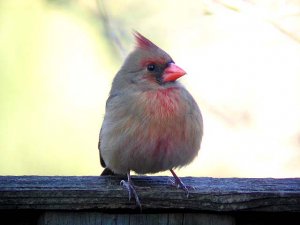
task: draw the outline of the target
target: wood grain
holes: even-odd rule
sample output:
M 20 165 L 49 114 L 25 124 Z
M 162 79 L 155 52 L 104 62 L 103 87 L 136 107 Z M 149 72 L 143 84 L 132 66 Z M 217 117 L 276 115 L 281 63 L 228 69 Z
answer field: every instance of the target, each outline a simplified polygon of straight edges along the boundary
M 181 214 L 183 213 L 175 214 L 165 214 L 167 213 L 159 214 L 113 214 L 82 212 L 73 213 L 67 212 L 47 212 L 42 216 L 38 222 L 38 225 L 98 225 L 102 224 L 109 225 L 216 225 L 234 225 L 235 221 L 232 216 L 222 215 L 205 214 L 191 213 Z
M 235 212 L 241 211 L 268 212 L 300 212 L 300 178 L 287 179 L 219 178 L 200 178 L 186 177 L 182 179 L 187 185 L 195 186 L 195 190 L 191 190 L 188 199 L 183 191 L 171 186 L 169 182 L 169 177 L 133 176 L 133 180 L 140 198 L 144 212 L 170 211 L 174 210 L 187 212 L 192 211 Z M 129 203 L 127 191 L 120 186 L 120 181 L 123 177 L 111 176 L 100 177 L 86 176 L 0 176 L 0 210 L 24 209 L 47 210 L 99 210 L 103 211 L 120 210 L 137 210 L 133 199 Z

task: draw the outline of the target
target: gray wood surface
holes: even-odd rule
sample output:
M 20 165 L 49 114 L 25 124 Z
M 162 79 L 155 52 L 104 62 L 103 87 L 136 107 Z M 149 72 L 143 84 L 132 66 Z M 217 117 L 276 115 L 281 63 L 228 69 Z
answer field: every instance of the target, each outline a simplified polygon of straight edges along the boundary
M 166 214 L 167 213 L 157 214 L 109 214 L 94 212 L 80 212 L 76 213 L 66 212 L 47 212 L 38 220 L 38 225 L 102 225 L 100 224 L 107 225 L 234 225 L 236 220 L 231 216 L 225 215 L 221 215 L 192 213 Z
M 198 211 L 229 212 L 247 211 L 274 212 L 300 212 L 300 178 L 288 179 L 250 179 L 228 178 L 196 178 L 188 177 L 181 179 L 188 185 L 195 186 L 195 190 L 191 190 L 188 199 L 183 191 L 170 185 L 169 177 L 139 176 L 133 176 L 133 182 L 134 182 L 142 204 L 143 212 L 160 212 L 164 210 L 170 211 L 174 210 L 187 212 L 191 210 Z M 129 211 L 133 209 L 137 210 L 134 201 L 128 201 L 128 192 L 120 186 L 120 181 L 123 177 L 109 176 L 103 177 L 81 176 L 0 176 L 0 210 L 25 209 L 56 210 L 100 210 L 105 211 L 116 210 Z

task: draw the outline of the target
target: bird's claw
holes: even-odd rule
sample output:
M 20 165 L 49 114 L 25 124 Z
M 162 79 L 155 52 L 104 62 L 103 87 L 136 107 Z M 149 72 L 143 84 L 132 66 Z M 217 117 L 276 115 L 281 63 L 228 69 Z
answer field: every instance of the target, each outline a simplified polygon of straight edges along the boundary
M 141 211 L 142 209 L 142 207 L 138 196 L 133 184 L 130 182 L 131 180 L 127 182 L 128 181 L 122 180 L 120 183 L 120 185 L 124 187 L 128 190 L 129 200 L 130 201 L 133 195 L 135 198 L 136 204 L 140 209 Z
M 124 181 L 126 180 L 121 180 L 120 185 L 124 187 L 128 190 L 129 200 L 130 201 L 132 196 L 131 195 L 132 191 L 128 183 L 129 182 Z
M 169 178 L 169 183 L 170 181 L 171 185 L 179 189 L 182 189 L 185 193 L 188 199 L 189 196 L 189 190 L 195 190 L 195 187 L 187 185 L 186 185 L 181 181 L 182 182 L 177 182 L 176 180 Z
M 196 189 L 192 186 L 189 186 L 185 185 L 172 169 L 170 170 L 174 178 L 174 180 L 170 178 L 169 179 L 170 183 L 171 181 L 171 185 L 181 189 L 186 193 L 186 196 L 188 199 L 189 195 L 189 190 L 194 190 Z

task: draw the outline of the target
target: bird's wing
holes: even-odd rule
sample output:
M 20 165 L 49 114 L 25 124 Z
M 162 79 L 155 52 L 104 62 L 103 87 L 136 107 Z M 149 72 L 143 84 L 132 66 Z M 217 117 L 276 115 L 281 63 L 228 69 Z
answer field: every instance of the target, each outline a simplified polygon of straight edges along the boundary
M 101 141 L 101 133 L 102 129 L 101 127 L 100 132 L 98 146 L 100 158 L 100 160 L 101 166 L 105 169 L 102 172 L 100 176 L 112 175 L 116 175 L 115 174 L 113 171 L 106 167 L 105 161 L 103 159 L 101 155 L 101 147 L 100 149 Z
M 98 145 L 100 160 L 101 166 L 104 168 L 106 168 L 106 166 L 105 162 L 102 157 L 101 154 L 101 136 L 102 128 L 101 126 L 99 137 Z M 108 98 L 106 102 L 106 107 L 107 107 L 112 98 L 116 97 L 118 95 L 116 94 L 111 94 Z
M 100 160 L 101 166 L 104 168 L 106 168 L 106 165 L 101 155 L 101 147 L 100 149 L 101 143 L 101 134 L 102 128 L 100 129 L 99 140 L 98 145 Z

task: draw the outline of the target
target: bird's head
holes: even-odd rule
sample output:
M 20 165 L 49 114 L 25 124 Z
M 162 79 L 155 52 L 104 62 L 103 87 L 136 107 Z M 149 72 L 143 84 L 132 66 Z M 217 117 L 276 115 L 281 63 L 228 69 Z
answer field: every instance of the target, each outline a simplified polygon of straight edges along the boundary
M 175 64 L 172 58 L 164 51 L 149 40 L 137 32 L 134 32 L 136 43 L 136 47 L 134 50 L 127 58 L 121 69 L 126 74 L 126 79 L 129 79 L 131 83 L 150 86 L 154 88 L 157 87 L 164 86 L 170 83 L 174 83 L 177 79 L 186 74 L 186 72 Z

